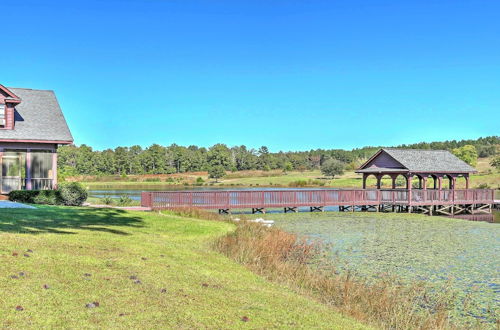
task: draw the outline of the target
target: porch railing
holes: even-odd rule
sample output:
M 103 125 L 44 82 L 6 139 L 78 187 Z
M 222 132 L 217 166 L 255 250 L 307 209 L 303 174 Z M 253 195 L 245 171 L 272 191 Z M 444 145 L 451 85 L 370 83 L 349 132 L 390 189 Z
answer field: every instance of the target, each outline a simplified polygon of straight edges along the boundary
M 50 190 L 54 188 L 54 183 L 53 185 L 54 180 L 53 179 L 43 178 L 31 178 L 31 189 L 34 190 Z

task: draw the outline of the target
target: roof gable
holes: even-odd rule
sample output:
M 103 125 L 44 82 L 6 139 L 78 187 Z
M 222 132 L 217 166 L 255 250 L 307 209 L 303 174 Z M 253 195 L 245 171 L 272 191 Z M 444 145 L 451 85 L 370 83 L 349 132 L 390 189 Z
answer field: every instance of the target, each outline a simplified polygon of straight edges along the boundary
M 359 169 L 375 168 L 396 169 L 406 169 L 406 167 L 386 152 L 385 150 L 381 149 L 372 157 L 364 164 Z

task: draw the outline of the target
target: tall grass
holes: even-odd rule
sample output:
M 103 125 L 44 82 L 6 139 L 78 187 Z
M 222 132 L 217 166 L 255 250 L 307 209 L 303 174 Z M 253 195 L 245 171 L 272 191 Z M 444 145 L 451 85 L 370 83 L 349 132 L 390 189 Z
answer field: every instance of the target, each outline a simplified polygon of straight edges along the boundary
M 174 208 L 162 211 L 161 213 L 169 214 L 184 217 L 197 219 L 214 220 L 221 221 L 228 220 L 228 215 L 223 215 L 205 210 L 199 208 L 191 207 L 177 207 L 179 208 Z
M 276 228 L 267 228 L 257 224 L 244 222 L 238 225 L 236 230 L 218 239 L 214 244 L 216 250 L 237 261 L 272 281 L 286 284 L 303 294 L 308 295 L 330 306 L 367 324 L 388 329 L 435 329 L 454 328 L 448 319 L 452 298 L 449 292 L 437 295 L 420 283 L 412 285 L 399 285 L 395 279 L 387 277 L 370 283 L 349 273 L 336 272 L 332 264 L 323 263 L 322 248 L 319 243 L 307 241 L 299 238 L 295 235 Z

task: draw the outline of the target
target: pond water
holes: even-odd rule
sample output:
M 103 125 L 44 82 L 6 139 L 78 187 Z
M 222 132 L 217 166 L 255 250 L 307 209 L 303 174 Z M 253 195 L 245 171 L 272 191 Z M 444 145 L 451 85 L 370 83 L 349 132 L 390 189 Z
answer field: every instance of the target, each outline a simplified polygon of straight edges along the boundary
M 265 187 L 237 188 L 219 187 L 194 187 L 190 186 L 186 187 L 182 186 L 161 186 L 157 187 L 148 187 L 144 189 L 89 189 L 89 196 L 92 197 L 101 198 L 105 197 L 118 198 L 121 196 L 125 195 L 129 197 L 133 200 L 140 200 L 142 191 L 175 191 L 186 190 L 193 191 L 228 190 L 250 191 L 255 190 L 263 191 L 280 190 L 295 190 L 301 188 Z M 307 190 L 323 190 L 328 188 L 307 188 Z M 329 188 L 331 189 L 336 189 L 334 188 Z
M 467 221 L 442 217 L 431 217 L 418 215 L 358 213 L 325 213 L 274 214 L 266 215 L 266 219 L 275 220 L 277 225 L 283 229 L 326 242 L 331 256 L 341 271 L 349 270 L 362 277 L 372 279 L 385 274 L 392 275 L 409 282 L 422 280 L 438 289 L 448 285 L 457 293 L 456 304 L 452 316 L 464 325 L 477 320 L 488 322 L 486 326 L 494 327 L 500 308 L 500 225 L 491 223 Z M 465 300 L 470 301 L 468 308 L 464 309 Z

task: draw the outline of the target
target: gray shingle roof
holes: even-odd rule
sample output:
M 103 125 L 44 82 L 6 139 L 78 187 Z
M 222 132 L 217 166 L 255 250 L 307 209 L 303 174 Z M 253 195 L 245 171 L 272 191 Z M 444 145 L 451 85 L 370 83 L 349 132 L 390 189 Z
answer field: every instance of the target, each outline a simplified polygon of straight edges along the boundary
M 58 141 L 74 141 L 54 92 L 47 90 L 38 90 L 18 88 L 7 88 L 21 99 L 21 103 L 16 106 L 16 111 L 15 116 L 16 120 L 14 130 L 0 130 L 0 139 L 25 140 Z
M 444 150 L 430 150 L 383 148 L 383 150 L 400 163 L 411 172 L 448 172 L 465 173 L 476 172 L 475 169 L 448 151 Z

